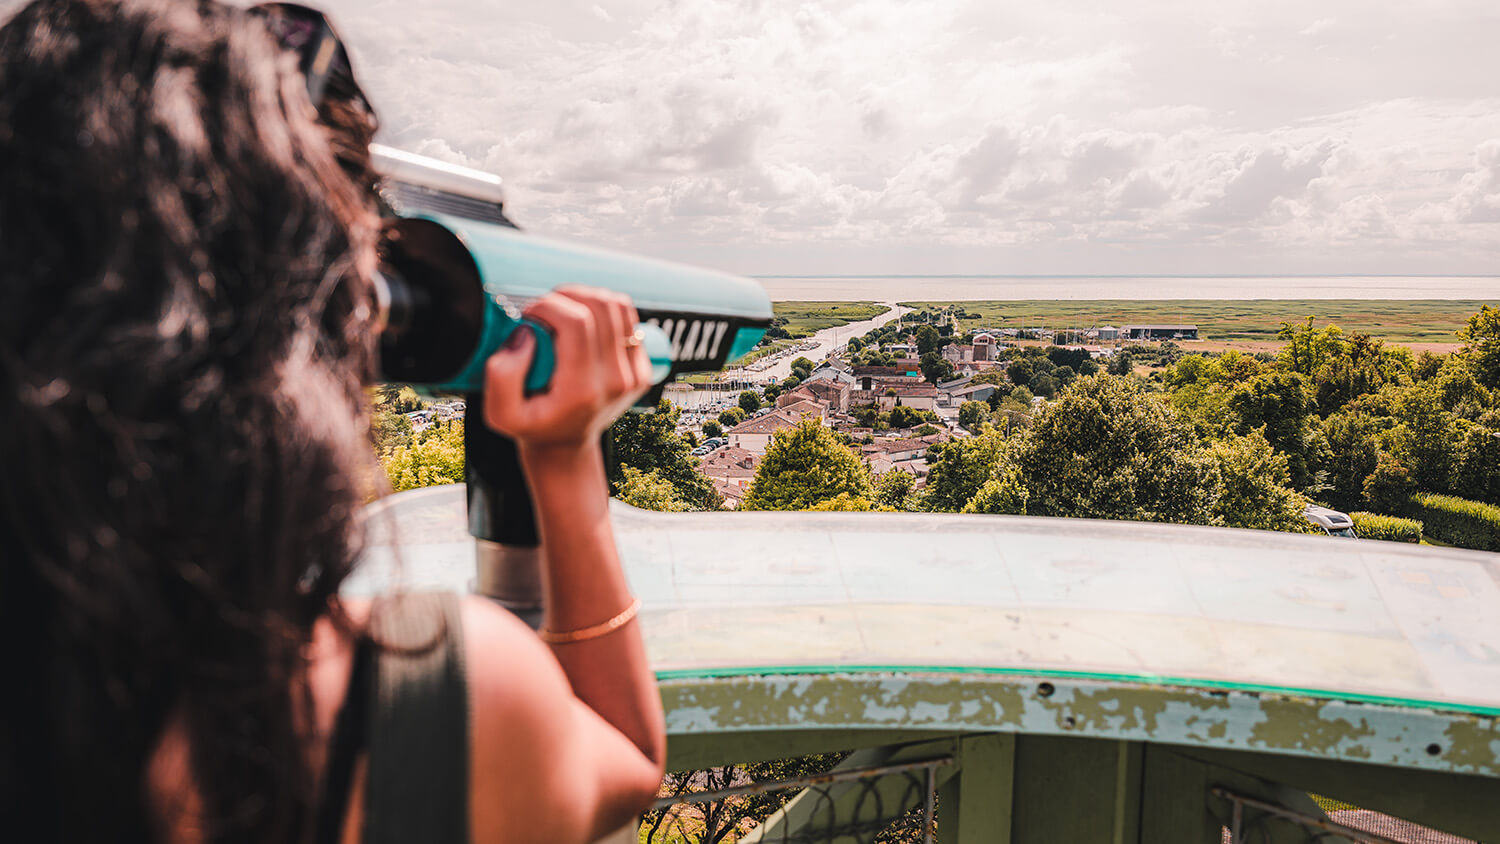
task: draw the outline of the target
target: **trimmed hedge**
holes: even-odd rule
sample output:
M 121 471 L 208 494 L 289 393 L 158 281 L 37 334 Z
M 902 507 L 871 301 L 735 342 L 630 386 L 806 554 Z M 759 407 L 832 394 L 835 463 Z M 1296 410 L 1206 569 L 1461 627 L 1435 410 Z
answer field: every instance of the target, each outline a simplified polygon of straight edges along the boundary
M 1500 507 L 1453 496 L 1419 493 L 1412 498 L 1413 515 L 1419 516 L 1428 534 L 1438 540 L 1463 548 L 1500 552 Z
M 1414 543 L 1420 543 L 1422 537 L 1423 523 L 1417 520 L 1376 514 L 1367 512 L 1355 512 L 1350 514 L 1357 534 L 1362 539 L 1367 539 Z

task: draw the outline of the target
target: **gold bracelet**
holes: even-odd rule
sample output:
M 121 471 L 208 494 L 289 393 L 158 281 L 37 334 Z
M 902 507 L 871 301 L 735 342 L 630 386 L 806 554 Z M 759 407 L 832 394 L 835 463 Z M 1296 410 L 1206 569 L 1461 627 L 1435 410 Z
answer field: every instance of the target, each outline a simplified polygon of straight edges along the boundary
M 629 606 L 612 618 L 599 624 L 571 631 L 555 632 L 540 629 L 537 634 L 542 641 L 551 644 L 578 642 L 603 636 L 614 631 L 632 620 L 637 614 L 643 602 L 637 597 Z

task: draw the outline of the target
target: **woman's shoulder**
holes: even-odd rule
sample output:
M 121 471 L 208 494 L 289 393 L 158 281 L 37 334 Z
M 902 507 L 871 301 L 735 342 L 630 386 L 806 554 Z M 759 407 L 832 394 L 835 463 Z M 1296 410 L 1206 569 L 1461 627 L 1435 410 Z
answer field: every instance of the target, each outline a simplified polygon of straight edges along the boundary
M 471 813 L 475 840 L 570 842 L 590 841 L 624 823 L 656 790 L 661 773 L 619 732 L 578 699 L 554 654 L 522 621 L 486 599 L 470 598 L 461 601 L 472 710 Z
M 485 598 L 467 596 L 459 599 L 464 656 L 471 701 L 475 714 L 473 721 L 478 746 L 481 732 L 492 723 L 528 724 L 539 719 L 551 721 L 559 717 L 563 708 L 574 700 L 567 678 L 550 651 L 529 627 L 514 615 Z

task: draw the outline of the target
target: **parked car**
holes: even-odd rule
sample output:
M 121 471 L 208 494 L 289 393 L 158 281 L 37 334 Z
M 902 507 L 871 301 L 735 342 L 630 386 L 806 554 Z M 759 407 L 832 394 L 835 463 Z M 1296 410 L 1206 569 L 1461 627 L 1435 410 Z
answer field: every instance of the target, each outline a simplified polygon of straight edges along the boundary
M 1309 504 L 1304 508 L 1303 515 L 1308 522 L 1321 529 L 1326 535 L 1348 538 L 1358 538 L 1351 517 L 1344 513 L 1325 507 Z

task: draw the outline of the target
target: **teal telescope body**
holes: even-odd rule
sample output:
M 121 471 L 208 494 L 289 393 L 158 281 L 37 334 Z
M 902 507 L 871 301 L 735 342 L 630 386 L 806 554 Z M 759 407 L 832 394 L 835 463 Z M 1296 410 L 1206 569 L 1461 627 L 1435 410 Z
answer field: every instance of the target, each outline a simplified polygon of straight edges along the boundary
M 405 153 L 376 148 L 376 164 L 385 177 L 381 195 L 398 217 L 389 224 L 382 272 L 385 284 L 387 323 L 382 342 L 382 378 L 415 384 L 435 392 L 473 393 L 481 390 L 485 361 L 518 328 L 529 323 L 521 314 L 527 304 L 559 286 L 576 285 L 606 288 L 629 296 L 640 314 L 642 343 L 653 362 L 653 383 L 661 384 L 679 373 L 715 371 L 750 351 L 760 340 L 773 317 L 768 295 L 758 284 L 744 277 L 524 234 L 504 219 L 494 178 Z M 531 325 L 538 344 L 526 388 L 534 392 L 545 388 L 553 369 L 552 341 L 545 326 Z

